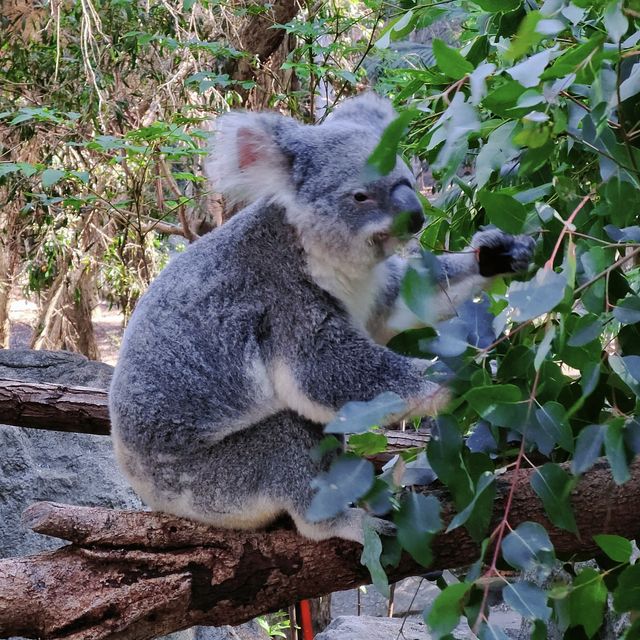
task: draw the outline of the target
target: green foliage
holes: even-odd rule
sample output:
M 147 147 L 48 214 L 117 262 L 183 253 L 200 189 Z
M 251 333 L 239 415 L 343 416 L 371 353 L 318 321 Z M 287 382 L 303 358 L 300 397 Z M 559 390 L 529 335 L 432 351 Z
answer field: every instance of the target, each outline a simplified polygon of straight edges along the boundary
M 418 562 L 428 567 L 432 560 L 430 545 L 431 540 L 435 534 L 442 529 L 442 523 L 440 517 L 440 504 L 434 496 L 425 496 L 415 493 L 409 493 L 403 497 L 399 508 L 395 515 L 395 521 L 398 531 L 398 539 L 403 548 L 407 550 L 414 558 Z
M 401 286 L 406 305 L 433 329 L 409 332 L 393 340 L 392 346 L 415 357 L 437 357 L 449 370 L 454 399 L 447 415 L 438 417 L 426 454 L 429 467 L 449 493 L 457 511 L 444 527 L 465 527 L 485 551 L 497 543 L 502 557 L 479 559 L 462 582 L 445 587 L 426 619 L 436 637 L 449 637 L 464 611 L 481 639 L 506 637 L 472 598 L 479 576 L 501 577 L 502 559 L 516 569 L 549 577 L 559 564 L 545 527 L 531 522 L 512 525 L 508 507 L 495 529 L 490 527 L 497 476 L 506 468 L 529 469 L 530 482 L 552 524 L 578 534 L 571 496 L 581 474 L 606 463 L 617 485 L 630 478 L 629 463 L 640 448 L 637 421 L 640 392 L 640 142 L 640 70 L 638 8 L 631 2 L 477 2 L 409 3 L 386 24 L 376 45 L 385 51 L 420 25 L 455 20 L 460 28 L 453 39 L 432 39 L 433 56 L 421 65 L 387 67 L 378 79 L 378 88 L 395 98 L 400 114 L 370 161 L 379 174 L 392 169 L 399 148 L 407 156 L 417 156 L 430 168 L 435 184 L 428 211 L 432 224 L 422 233 L 423 259 L 414 263 Z M 552 625 L 574 638 L 578 626 L 588 638 L 600 634 L 609 595 L 618 611 L 640 611 L 636 595 L 637 574 L 629 540 L 605 534 L 594 538 L 604 555 L 563 584 L 543 587 L 533 582 L 505 582 L 504 601 L 532 622 L 531 638 L 544 638 Z M 495 283 L 475 312 L 463 307 L 454 319 L 438 323 L 430 304 L 439 275 L 430 252 L 463 250 L 476 229 L 489 223 L 511 233 L 527 233 L 536 239 L 535 264 L 528 275 Z M 423 516 L 402 499 L 395 503 L 394 521 L 399 525 L 398 543 L 421 563 L 430 558 L 426 546 L 438 529 L 418 525 Z M 398 460 L 384 472 L 392 506 L 400 476 Z M 361 428 L 367 422 L 352 414 L 349 421 Z M 401 144 L 398 140 L 404 127 L 409 130 Z
M 291 622 L 286 611 L 280 611 L 278 612 L 256 618 L 256 621 L 259 627 L 271 638 L 287 638 L 287 633 L 285 632 L 291 628 Z

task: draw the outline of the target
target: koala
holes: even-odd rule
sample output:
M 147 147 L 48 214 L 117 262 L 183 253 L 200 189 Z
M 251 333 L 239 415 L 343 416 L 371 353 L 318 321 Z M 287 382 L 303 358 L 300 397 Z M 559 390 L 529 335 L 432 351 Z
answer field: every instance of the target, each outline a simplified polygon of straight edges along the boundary
M 364 168 L 386 125 L 395 117 L 390 103 L 370 93 L 345 101 L 322 125 L 305 125 L 276 113 L 232 113 L 219 117 L 207 169 L 216 187 L 231 202 L 248 204 L 219 229 L 199 239 L 167 265 L 138 303 L 126 330 L 110 391 L 112 433 L 118 462 L 134 489 L 151 508 L 225 528 L 258 529 L 287 513 L 302 535 L 315 540 L 337 537 L 362 542 L 365 511 L 355 507 L 327 521 L 313 522 L 306 515 L 314 493 L 311 481 L 331 463 L 311 454 L 323 437 L 323 428 L 348 401 L 367 401 L 388 390 L 406 400 L 406 416 L 434 415 L 447 404 L 449 391 L 424 377 L 429 362 L 400 356 L 383 345 L 395 334 L 420 323 L 398 296 L 407 262 L 395 252 L 402 240 L 391 232 L 395 221 L 403 214 L 410 233 L 417 233 L 425 222 L 412 173 L 399 158 L 390 174 L 368 180 Z M 452 315 L 460 302 L 478 292 L 494 275 L 526 269 L 531 257 L 532 240 L 492 230 L 474 235 L 469 251 L 441 258 L 441 291 L 432 300 L 442 318 Z M 371 524 L 384 534 L 392 525 L 371 517 Z

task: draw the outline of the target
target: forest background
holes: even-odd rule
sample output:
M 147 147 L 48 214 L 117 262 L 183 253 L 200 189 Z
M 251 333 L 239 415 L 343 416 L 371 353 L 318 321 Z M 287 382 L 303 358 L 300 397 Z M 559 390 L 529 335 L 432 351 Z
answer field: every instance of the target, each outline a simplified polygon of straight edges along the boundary
M 348 419 L 352 452 L 342 458 L 330 481 L 346 488 L 339 496 L 324 493 L 325 516 L 352 500 L 362 500 L 376 512 L 392 512 L 399 531 L 398 540 L 381 542 L 371 534 L 364 555 L 378 588 L 386 589 L 383 564 L 393 562 L 402 547 L 428 567 L 428 540 L 443 528 L 436 497 L 396 491 L 408 463 L 447 488 L 460 512 L 448 528 L 464 526 L 480 544 L 478 563 L 443 591 L 428 619 L 437 637 L 447 637 L 461 614 L 483 638 L 503 638 L 486 615 L 487 590 L 478 577 L 504 578 L 503 598 L 531 622 L 531 637 L 545 638 L 550 624 L 569 637 L 603 637 L 607 607 L 621 614 L 640 611 L 639 569 L 630 539 L 601 535 L 597 561 L 587 566 L 558 562 L 546 530 L 551 526 L 577 532 L 570 499 L 579 477 L 605 456 L 615 485 L 630 479 L 632 458 L 640 449 L 640 306 L 638 271 L 640 248 L 640 62 L 640 1 L 490 0 L 241 3 L 204 0 L 50 0 L 4 0 L 0 14 L 0 345 L 8 346 L 10 297 L 25 296 L 38 304 L 32 347 L 74 350 L 99 359 L 92 314 L 99 301 L 129 317 L 140 296 L 173 252 L 223 223 L 231 213 L 205 183 L 201 170 L 211 118 L 231 108 L 276 109 L 311 123 L 321 121 L 339 99 L 369 87 L 393 99 L 400 112 L 370 162 L 373 171 L 386 172 L 399 147 L 420 175 L 428 224 L 418 239 L 424 251 L 422 264 L 409 272 L 402 293 L 412 310 L 429 323 L 428 292 L 437 276 L 429 252 L 460 251 L 480 226 L 491 224 L 511 233 L 530 233 L 537 241 L 535 266 L 526 280 L 496 283 L 481 302 L 467 306 L 448 323 L 398 337 L 391 346 L 405 353 L 437 356 L 454 375 L 455 404 L 437 424 L 427 450 L 407 450 L 381 478 L 363 457 L 385 449 L 385 435 L 368 427 L 389 407 L 382 402 Z M 508 503 L 496 528 L 489 528 L 496 479 L 504 470 L 536 469 L 530 482 L 544 505 L 548 521 L 510 527 Z M 534 577 L 514 584 L 500 573 L 505 563 Z M 640 637 L 640 623 L 627 621 L 626 638 Z M 563 580 L 546 580 L 561 565 Z

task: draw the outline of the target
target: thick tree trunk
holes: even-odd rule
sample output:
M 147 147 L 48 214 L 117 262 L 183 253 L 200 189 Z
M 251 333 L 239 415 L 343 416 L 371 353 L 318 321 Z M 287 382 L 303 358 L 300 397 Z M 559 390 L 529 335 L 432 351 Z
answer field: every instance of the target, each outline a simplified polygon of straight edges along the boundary
M 283 529 L 252 533 L 219 530 L 159 513 L 117 511 L 40 503 L 27 510 L 24 522 L 36 531 L 68 540 L 74 543 L 57 551 L 24 558 L 0 560 L 0 637 L 19 636 L 74 640 L 107 638 L 146 639 L 195 625 L 239 624 L 258 615 L 287 606 L 291 602 L 353 587 L 370 581 L 367 570 L 360 564 L 360 545 L 337 539 L 315 543 Z M 507 493 L 513 481 L 516 485 L 509 521 L 512 528 L 524 521 L 538 521 L 547 528 L 558 555 L 588 554 L 597 549 L 592 536 L 597 533 L 621 534 L 632 539 L 640 534 L 640 510 L 636 509 L 640 490 L 640 461 L 632 465 L 632 480 L 620 487 L 614 484 L 605 461 L 583 476 L 571 497 L 579 531 L 579 536 L 552 527 L 528 481 L 534 470 L 506 473 L 499 479 L 492 524 L 502 518 Z M 434 540 L 432 570 L 466 565 L 477 559 L 480 549 L 461 527 Z M 389 572 L 391 581 L 426 571 L 405 555 L 399 566 Z M 455 512 L 449 503 L 443 502 L 444 519 L 447 523 Z
M 240 30 L 232 39 L 233 43 L 238 49 L 253 54 L 262 64 L 273 54 L 283 41 L 286 33 L 283 29 L 274 28 L 274 25 L 287 23 L 295 17 L 300 9 L 296 0 L 280 0 L 269 4 L 267 10 L 247 17 Z M 232 75 L 235 80 L 242 81 L 249 80 L 254 77 L 255 70 L 250 60 L 240 58 Z

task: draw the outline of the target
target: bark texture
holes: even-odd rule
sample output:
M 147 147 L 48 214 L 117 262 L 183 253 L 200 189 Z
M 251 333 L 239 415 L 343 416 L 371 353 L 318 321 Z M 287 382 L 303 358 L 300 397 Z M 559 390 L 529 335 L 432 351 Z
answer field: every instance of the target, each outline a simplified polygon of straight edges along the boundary
M 108 412 L 108 392 L 103 389 L 89 388 L 14 380 L 0 378 L 0 424 L 99 435 L 110 435 L 110 424 Z M 386 429 L 385 434 L 388 440 L 389 452 L 375 457 L 374 461 L 381 465 L 390 459 L 397 451 L 413 447 L 425 447 L 429 438 L 428 431 Z
M 103 435 L 108 435 L 110 431 L 107 394 L 104 390 L 39 383 L 24 382 L 15 380 L 0 380 L 0 423 L 10 425 L 54 430 Z
M 293 530 L 281 528 L 252 533 L 217 530 L 200 524 L 159 513 L 114 511 L 106 509 L 38 503 L 25 512 L 25 524 L 38 532 L 69 540 L 72 544 L 54 552 L 0 561 L 0 637 L 17 636 L 74 640 L 107 638 L 146 639 L 195 625 L 238 624 L 263 613 L 285 607 L 291 602 L 357 586 L 369 582 L 368 571 L 360 563 L 360 545 L 336 539 L 315 543 L 300 537 Z M 588 554 L 596 550 L 593 534 L 610 532 L 632 538 L 640 535 L 640 510 L 636 509 L 640 488 L 640 462 L 632 464 L 632 480 L 620 487 L 614 483 L 604 460 L 582 477 L 571 497 L 579 531 L 578 536 L 551 526 L 528 480 L 535 470 L 505 473 L 498 481 L 492 527 L 501 519 L 510 483 L 516 485 L 509 521 L 512 528 L 525 521 L 536 521 L 547 527 L 558 555 Z M 435 538 L 431 570 L 463 566 L 476 560 L 480 549 L 462 528 Z M 424 573 L 426 569 L 404 555 L 398 567 L 390 571 L 390 581 Z M 445 523 L 451 519 L 455 509 L 446 501 L 443 506 Z
M 240 50 L 249 52 L 255 56 L 260 63 L 264 63 L 276 50 L 284 40 L 286 33 L 283 29 L 273 27 L 274 25 L 288 23 L 298 14 L 299 6 L 295 0 L 281 0 L 273 3 L 257 3 L 263 4 L 266 10 L 247 17 L 239 31 L 231 39 L 234 45 Z M 232 76 L 234 80 L 241 81 L 249 80 L 254 77 L 255 71 L 252 61 L 243 58 L 238 61 Z

